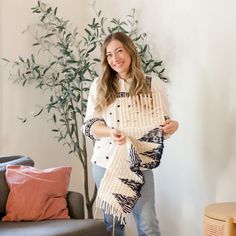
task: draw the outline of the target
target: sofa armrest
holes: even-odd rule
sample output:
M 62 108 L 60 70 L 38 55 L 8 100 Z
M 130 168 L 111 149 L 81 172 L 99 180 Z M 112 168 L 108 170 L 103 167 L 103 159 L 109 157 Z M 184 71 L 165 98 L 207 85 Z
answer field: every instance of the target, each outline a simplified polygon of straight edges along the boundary
M 6 166 L 9 164 L 14 165 L 19 165 L 34 166 L 34 161 L 29 157 L 21 155 L 16 155 L 14 156 L 0 156 L 0 171 L 4 171 L 6 170 Z
M 84 219 L 84 199 L 82 194 L 78 192 L 68 191 L 67 198 L 67 205 L 69 213 L 69 216 L 73 219 Z

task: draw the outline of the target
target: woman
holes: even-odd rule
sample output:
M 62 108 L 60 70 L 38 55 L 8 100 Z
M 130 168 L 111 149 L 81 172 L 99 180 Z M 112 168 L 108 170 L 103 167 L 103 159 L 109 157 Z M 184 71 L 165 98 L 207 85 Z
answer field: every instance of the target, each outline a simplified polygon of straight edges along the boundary
M 121 122 L 120 118 L 125 112 L 120 112 L 121 106 L 117 101 L 123 97 L 134 97 L 142 94 L 159 93 L 161 97 L 162 109 L 165 119 L 162 124 L 162 132 L 166 137 L 174 133 L 178 127 L 178 122 L 170 119 L 167 99 L 162 81 L 157 78 L 152 78 L 144 75 L 141 65 L 141 61 L 135 46 L 131 39 L 126 34 L 119 32 L 110 34 L 105 40 L 102 49 L 102 59 L 103 73 L 101 78 L 94 81 L 91 86 L 88 101 L 85 122 L 82 129 L 85 134 L 96 141 L 92 158 L 94 179 L 98 188 L 99 188 L 104 175 L 114 161 L 122 155 L 117 152 L 117 147 L 124 147 L 130 140 L 126 132 L 121 129 Z M 153 171 L 144 168 L 141 172 L 141 180 L 143 180 L 139 187 L 141 192 L 137 194 L 137 198 L 134 202 L 134 206 L 131 207 L 136 224 L 139 236 L 160 236 L 158 221 L 156 217 L 155 206 L 154 190 Z M 113 227 L 113 233 L 118 236 L 124 235 L 124 226 L 118 217 L 113 217 L 105 210 L 104 218 L 108 229 L 111 233 Z M 122 176 L 122 168 L 117 168 Z M 111 184 L 110 187 L 114 185 L 113 181 L 110 177 Z M 106 206 L 105 203 L 100 205 Z

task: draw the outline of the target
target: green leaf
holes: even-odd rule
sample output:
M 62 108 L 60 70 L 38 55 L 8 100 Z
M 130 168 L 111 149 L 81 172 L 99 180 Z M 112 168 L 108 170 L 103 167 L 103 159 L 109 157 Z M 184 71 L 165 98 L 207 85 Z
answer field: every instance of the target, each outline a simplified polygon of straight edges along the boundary
M 164 67 L 159 73 L 163 73 L 165 71 Z
M 32 53 L 31 55 L 31 59 L 34 64 L 35 62 L 34 55 Z
M 57 129 L 53 129 L 50 131 L 55 132 L 59 132 L 59 130 Z
M 70 130 L 70 136 L 72 136 L 75 130 L 75 126 L 76 125 L 72 124 Z
M 82 114 L 82 112 L 79 107 L 75 107 L 75 111 L 79 113 L 80 114 Z
M 77 63 L 77 61 L 75 60 L 67 60 L 66 62 L 70 64 Z
M 43 109 L 42 107 L 39 112 L 35 114 L 34 113 L 34 117 L 36 117 L 40 115 L 42 113 Z
M 10 62 L 8 59 L 4 58 L 2 58 L 3 61 Z
M 49 13 L 53 10 L 51 9 L 53 8 L 49 7 L 46 12 Z
M 20 120 L 21 120 L 22 123 L 24 123 L 28 120 L 26 118 L 18 117 L 16 117 Z
M 141 39 L 142 35 L 140 35 L 138 36 L 132 40 L 137 41 Z
M 142 49 L 141 53 L 145 53 L 147 50 L 147 45 L 145 45 Z
M 50 102 L 52 103 L 53 102 L 53 98 L 54 98 L 52 94 L 50 97 Z
M 163 62 L 164 61 L 158 61 L 160 62 L 155 62 L 154 65 L 154 67 L 161 66 Z
M 40 20 L 40 21 L 44 22 L 44 20 L 46 16 L 47 15 L 43 15 Z
M 24 87 L 27 82 L 27 80 L 25 79 L 22 84 Z
M 27 57 L 27 61 L 26 59 L 28 67 L 30 67 L 30 61 Z
M 69 39 L 71 35 L 72 37 L 72 34 L 70 33 L 68 35 L 67 33 L 66 39 L 66 43 Z
M 46 73 L 50 68 L 51 67 L 48 67 L 44 69 L 42 75 L 45 75 Z
M 62 139 L 63 141 L 63 137 L 59 137 L 58 140 L 59 143 Z
M 55 124 L 57 121 L 56 116 L 57 115 L 53 114 L 53 120 Z
M 87 29 L 85 27 L 85 31 L 86 31 L 88 35 L 91 35 L 91 32 Z
M 58 10 L 57 6 L 54 10 L 54 16 L 56 16 L 57 12 L 57 8 Z
M 56 61 L 52 61 L 54 62 L 51 62 L 49 67 L 51 67 L 58 62 Z
M 41 44 L 37 42 L 38 43 L 33 43 L 32 46 L 37 46 Z
M 24 59 L 20 56 L 19 55 L 19 60 L 22 62 L 24 62 Z
M 96 48 L 96 44 L 94 43 L 92 48 L 89 49 L 87 53 L 88 54 L 95 50 Z
M 53 33 L 50 33 L 44 36 L 44 38 L 46 38 L 50 37 L 54 35 Z
M 97 62 L 101 62 L 101 59 L 97 58 L 93 58 L 93 61 Z

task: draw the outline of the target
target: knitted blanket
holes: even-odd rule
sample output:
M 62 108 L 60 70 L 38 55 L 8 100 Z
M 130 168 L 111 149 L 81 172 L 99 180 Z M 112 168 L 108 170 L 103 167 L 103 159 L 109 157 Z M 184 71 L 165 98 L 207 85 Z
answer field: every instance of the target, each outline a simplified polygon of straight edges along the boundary
M 122 145 L 117 145 L 116 149 L 99 187 L 96 203 L 96 207 L 103 209 L 106 214 L 110 214 L 118 218 L 123 224 L 127 214 L 131 212 L 134 206 L 141 195 L 140 194 L 141 189 L 145 182 L 142 172 L 143 169 L 152 169 L 159 166 L 163 148 L 163 133 L 160 127 L 164 120 L 161 100 L 159 94 L 154 93 L 151 95 L 143 95 L 131 97 L 122 97 L 117 100 L 117 106 L 119 106 L 116 119 L 118 118 L 120 122 L 118 127 L 126 136 L 126 142 Z

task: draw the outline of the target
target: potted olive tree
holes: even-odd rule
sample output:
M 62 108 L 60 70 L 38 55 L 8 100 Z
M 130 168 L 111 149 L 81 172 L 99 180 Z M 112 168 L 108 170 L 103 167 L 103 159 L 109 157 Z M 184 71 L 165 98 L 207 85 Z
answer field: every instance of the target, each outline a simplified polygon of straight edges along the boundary
M 92 81 L 99 76 L 100 64 L 99 53 L 102 42 L 109 33 L 116 31 L 122 31 L 128 34 L 134 41 L 141 57 L 144 70 L 147 73 L 154 73 L 158 75 L 161 80 L 168 81 L 163 75 L 162 61 L 155 60 L 150 52 L 149 45 L 145 42 L 146 34 L 138 32 L 137 27 L 138 23 L 135 16 L 135 10 L 132 10 L 125 20 L 115 19 L 108 19 L 103 16 L 102 11 L 97 11 L 94 5 L 94 17 L 88 25 L 84 28 L 83 35 L 80 35 L 77 28 L 72 28 L 69 23 L 70 21 L 58 16 L 57 11 L 57 7 L 52 7 L 38 0 L 37 6 L 32 7 L 32 13 L 37 14 L 39 18 L 39 24 L 28 26 L 27 32 L 31 33 L 34 41 L 32 47 L 37 47 L 37 53 L 33 53 L 27 58 L 20 57 L 15 61 L 11 61 L 7 59 L 2 59 L 10 66 L 9 75 L 10 79 L 24 86 L 33 82 L 36 89 L 45 90 L 50 94 L 48 102 L 42 106 L 34 116 L 39 116 L 43 110 L 47 111 L 55 126 L 50 132 L 54 132 L 58 142 L 67 146 L 70 154 L 79 158 L 83 168 L 84 178 L 84 191 L 88 217 L 92 219 L 93 215 L 92 207 L 95 200 L 97 191 L 95 185 L 91 197 L 89 193 L 89 181 L 88 164 L 87 145 L 85 136 L 81 133 L 80 128 L 84 118 L 89 88 Z M 42 56 L 48 59 L 41 63 L 40 60 Z M 22 122 L 27 121 L 22 118 Z

